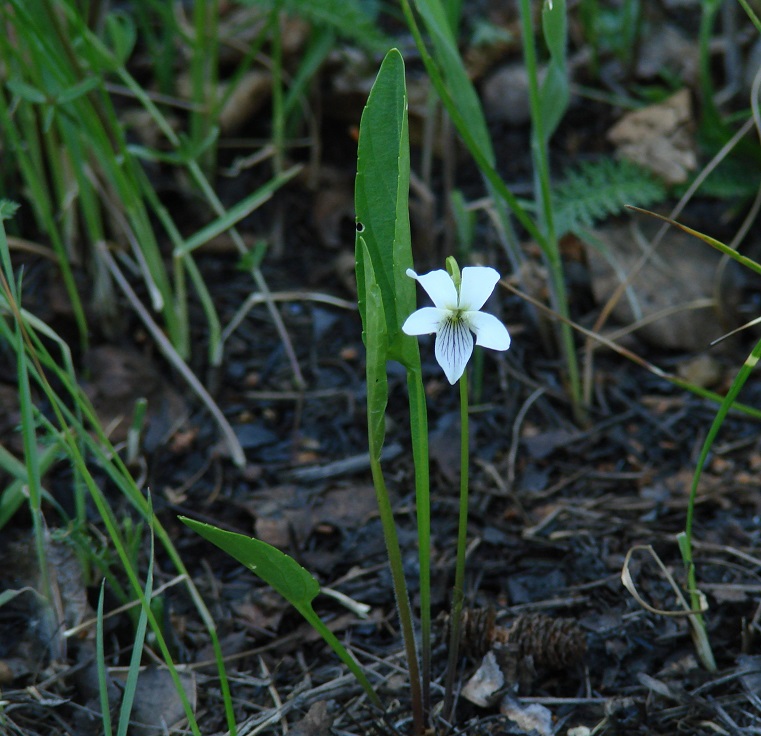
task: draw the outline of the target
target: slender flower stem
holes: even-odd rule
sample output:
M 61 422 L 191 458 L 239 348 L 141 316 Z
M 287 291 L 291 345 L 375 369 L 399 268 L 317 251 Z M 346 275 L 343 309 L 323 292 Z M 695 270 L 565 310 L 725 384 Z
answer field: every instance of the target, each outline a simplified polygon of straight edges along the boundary
M 459 380 L 460 394 L 461 463 L 459 516 L 455 574 L 452 605 L 449 624 L 450 639 L 443 711 L 446 719 L 451 720 L 453 707 L 454 683 L 459 652 L 459 644 L 464 595 L 464 580 L 467 539 L 468 506 L 469 492 L 468 482 L 469 470 L 469 432 L 467 371 L 463 373 Z
M 423 700 L 420 673 L 417 655 L 411 606 L 404 577 L 403 564 L 391 503 L 379 459 L 371 453 L 370 462 L 380 517 L 383 529 L 392 580 L 409 672 L 413 717 L 413 736 L 421 736 L 424 732 Z M 370 430 L 372 434 L 372 425 L 370 424 Z
M 527 72 L 529 105 L 531 113 L 532 127 L 531 148 L 535 171 L 535 199 L 541 218 L 542 239 L 538 241 L 550 276 L 550 299 L 555 311 L 563 317 L 569 318 L 568 296 L 565 283 L 563 263 L 555 229 L 550 176 L 548 143 L 549 135 L 545 132 L 533 24 L 533 9 L 531 0 L 520 0 L 520 13 L 522 28 L 524 61 Z M 581 383 L 572 330 L 562 318 L 556 329 L 565 360 L 572 406 L 576 419 L 584 422 L 586 414 L 582 404 Z

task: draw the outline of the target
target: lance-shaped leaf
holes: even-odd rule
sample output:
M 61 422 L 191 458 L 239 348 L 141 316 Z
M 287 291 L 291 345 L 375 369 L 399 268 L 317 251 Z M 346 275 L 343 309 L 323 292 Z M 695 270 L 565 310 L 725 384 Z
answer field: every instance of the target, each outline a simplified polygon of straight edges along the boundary
M 379 706 L 380 700 L 359 665 L 312 609 L 312 602 L 321 590 L 316 579 L 292 558 L 274 547 L 260 540 L 240 534 L 231 532 L 181 516 L 180 520 L 200 535 L 240 562 L 286 599 L 322 637 L 355 676 L 375 704 Z
M 359 305 L 365 333 L 367 328 L 364 286 L 364 252 L 358 241 L 361 236 L 372 264 L 381 296 L 391 356 L 404 362 L 400 344 L 410 344 L 400 332 L 400 326 L 415 307 L 415 287 L 405 275 L 406 269 L 412 267 L 411 243 L 408 204 L 410 170 L 406 91 L 403 60 L 397 49 L 392 49 L 384 59 L 362 115 L 360 130 L 355 198 L 358 232 L 356 248 Z
M 545 140 L 549 140 L 557 128 L 565 113 L 570 99 L 570 92 L 566 60 L 567 52 L 567 13 L 565 0 L 553 0 L 553 2 L 545 2 L 542 12 L 542 27 L 550 58 L 545 77 L 540 87 L 540 102 Z

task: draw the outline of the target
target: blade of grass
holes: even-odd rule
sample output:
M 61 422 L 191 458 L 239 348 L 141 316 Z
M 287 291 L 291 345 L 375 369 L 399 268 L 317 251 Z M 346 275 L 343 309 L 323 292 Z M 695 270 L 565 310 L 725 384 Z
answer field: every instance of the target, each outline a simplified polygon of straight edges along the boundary
M 551 280 L 550 296 L 555 311 L 567 319 L 570 315 L 562 260 L 555 230 L 549 163 L 548 143 L 553 132 L 562 118 L 570 96 L 566 68 L 566 13 L 565 0 L 543 4 L 542 17 L 544 32 L 550 54 L 550 62 L 544 82 L 540 87 L 534 35 L 532 7 L 530 0 L 520 0 L 520 10 L 524 58 L 527 73 L 529 102 L 532 124 L 531 147 L 534 166 L 535 197 L 541 217 L 542 230 L 544 237 L 539 243 Z M 561 320 L 559 324 L 558 337 L 564 355 L 571 401 L 577 419 L 584 421 L 580 375 L 572 331 L 566 322 Z
M 275 192 L 299 173 L 303 167 L 299 165 L 292 167 L 273 178 L 268 182 L 225 211 L 222 215 L 185 240 L 180 247 L 175 247 L 174 256 L 183 256 L 208 242 L 215 237 L 230 229 L 256 209 L 266 202 L 270 200 Z
M 134 593 L 142 600 L 142 586 L 123 542 L 111 508 L 90 473 L 84 458 L 85 451 L 101 467 L 110 481 L 145 519 L 151 520 L 151 511 L 124 464 L 111 447 L 72 371 L 61 369 L 28 323 L 24 321 L 21 310 L 12 301 L 8 307 L 16 323 L 21 325 L 25 343 L 30 352 L 31 359 L 28 368 L 38 387 L 43 391 L 60 426 L 58 435 L 67 452 L 73 467 L 80 476 L 106 528 L 107 533 Z M 173 565 L 187 581 L 190 596 L 209 633 L 217 663 L 228 727 L 232 735 L 236 733 L 235 717 L 221 649 L 214 622 L 166 531 L 157 520 L 153 519 L 155 532 Z M 193 732 L 200 736 L 195 719 L 159 624 L 152 611 L 146 611 L 158 646 L 174 681 Z M 70 409 L 71 400 L 63 400 L 52 388 L 45 375 L 43 367 L 55 374 L 56 381 L 74 402 L 77 411 Z M 11 341 L 13 334 L 4 320 L 0 320 L 0 335 Z M 55 429 L 45 417 L 40 416 L 38 420 L 49 425 L 49 432 L 54 433 Z M 80 411 L 88 423 L 88 430 L 83 426 L 79 418 Z M 78 443 L 84 444 L 84 452 Z M 0 238 L 0 247 L 5 242 Z
M 134 636 L 132 651 L 121 703 L 117 732 L 117 736 L 127 736 L 130 723 L 130 716 L 136 693 L 139 673 L 148 623 L 148 617 L 147 612 L 152 610 L 151 605 L 153 590 L 153 570 L 155 555 L 155 542 L 152 525 L 150 531 L 150 545 L 145 585 L 143 593 L 143 604 L 140 609 L 140 614 Z M 147 500 L 149 512 L 153 518 L 151 497 L 149 493 Z
M 633 362 L 654 375 L 674 385 L 687 390 L 698 396 L 719 404 L 724 400 L 724 396 L 691 383 L 676 375 L 671 374 L 601 334 L 592 331 L 568 319 L 568 324 L 576 331 Z M 514 286 L 504 279 L 500 283 L 511 292 L 530 303 L 538 309 L 557 319 L 564 319 L 538 300 Z M 735 403 L 733 408 L 755 419 L 761 419 L 761 410 L 744 404 Z
M 113 732 L 112 728 L 108 690 L 107 670 L 105 660 L 104 631 L 104 620 L 105 578 L 101 583 L 98 600 L 96 622 L 96 667 L 101 715 L 101 721 L 105 736 L 112 736 Z
M 688 578 L 688 586 L 693 608 L 700 608 L 700 603 L 695 568 L 692 552 L 692 544 L 695 506 L 700 479 L 715 440 L 730 410 L 750 375 L 761 357 L 761 341 L 760 339 L 746 359 L 722 401 L 701 448 L 691 486 L 684 532 L 680 537 L 680 549 L 686 566 Z M 698 650 L 704 665 L 709 671 L 716 671 L 716 666 L 706 635 L 703 644 Z M 705 633 L 705 624 L 701 614 L 699 622 Z
M 110 50 L 85 26 L 81 26 L 80 30 L 88 45 L 88 49 L 92 56 L 92 63 L 110 68 L 146 110 L 173 148 L 180 150 L 183 146 L 181 139 L 145 91 L 122 65 L 117 64 Z M 297 360 L 293 346 L 279 312 L 271 299 L 267 298 L 266 305 L 280 338 L 292 368 L 295 382 L 300 389 L 306 385 Z M 191 178 L 196 186 L 218 217 L 225 216 L 225 209 L 197 161 L 193 159 L 187 159 L 184 163 Z M 251 268 L 251 274 L 257 288 L 265 297 L 269 297 L 270 291 L 259 267 Z M 242 256 L 248 251 L 245 242 L 236 229 L 232 228 L 229 232 L 235 246 Z
M 26 466 L 9 453 L 4 447 L 0 446 L 0 468 L 16 479 L 6 486 L 0 494 L 0 531 L 4 528 L 17 511 L 28 499 L 29 480 Z M 51 444 L 42 449 L 37 458 L 40 476 L 43 477 L 59 458 L 60 450 L 57 445 Z M 43 486 L 39 491 L 44 500 L 54 506 L 53 499 Z
M 686 233 L 699 239 L 746 267 L 761 275 L 761 264 L 741 254 L 737 251 L 721 242 L 705 234 L 701 233 L 666 216 L 644 209 L 630 205 L 626 205 L 627 209 L 651 216 L 663 221 L 680 229 Z
M 193 26 L 194 30 L 191 46 L 190 74 L 193 105 L 190 120 L 191 140 L 196 144 L 209 139 L 216 125 L 214 114 L 214 101 L 218 84 L 219 12 L 219 0 L 207 0 L 193 3 Z M 216 166 L 216 149 L 210 145 L 199 160 L 199 165 L 207 176 L 211 176 Z

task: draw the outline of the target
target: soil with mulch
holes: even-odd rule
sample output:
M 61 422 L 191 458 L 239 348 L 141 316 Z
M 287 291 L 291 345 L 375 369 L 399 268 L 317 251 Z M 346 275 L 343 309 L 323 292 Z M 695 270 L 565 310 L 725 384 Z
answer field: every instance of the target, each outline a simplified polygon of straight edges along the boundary
M 698 452 L 717 408 L 614 353 L 596 352 L 592 375 L 593 400 L 585 422 L 574 420 L 557 351 L 548 346 L 534 314 L 514 293 L 502 288 L 488 305 L 510 328 L 514 344 L 506 354 L 484 353 L 483 379 L 472 405 L 469 546 L 465 598 L 468 608 L 454 717 L 448 725 L 436 708 L 442 697 L 447 647 L 444 636 L 453 576 L 459 484 L 458 397 L 433 359 L 433 340 L 421 340 L 431 429 L 433 609 L 438 618 L 433 663 L 433 719 L 437 734 L 761 734 L 761 496 L 759 424 L 732 413 L 726 421 L 705 470 L 695 506 L 695 560 L 717 672 L 708 672 L 697 658 L 689 623 L 672 581 L 684 587 L 686 577 L 678 547 Z M 197 348 L 192 365 L 232 424 L 247 455 L 245 468 L 233 467 L 214 425 L 184 384 L 171 376 L 125 303 L 116 339 L 102 337 L 89 356 L 78 356 L 104 422 L 150 387 L 152 413 L 138 474 L 213 615 L 225 653 L 239 734 L 286 733 L 313 736 L 332 734 L 408 734 L 411 728 L 409 690 L 384 546 L 366 455 L 363 346 L 351 283 L 352 214 L 332 212 L 335 242 L 326 243 L 316 192 L 299 181 L 245 225 L 255 233 L 285 224 L 282 252 L 267 253 L 262 269 L 272 291 L 289 293 L 279 307 L 307 386 L 299 390 L 285 349 L 264 304 L 253 307 L 229 341 L 223 366 L 212 371 Z M 92 652 L 72 637 L 67 652 L 46 652 L 34 604 L 21 596 L 0 608 L 0 680 L 9 734 L 86 734 L 100 731 Z M 327 594 L 316 601 L 316 610 L 372 674 L 387 710 L 378 713 L 328 648 L 281 599 L 241 566 L 181 525 L 180 514 L 269 541 L 296 558 L 324 586 L 368 607 L 363 614 Z M 171 584 L 163 594 L 166 631 L 178 662 L 190 665 L 192 691 L 203 734 L 224 733 L 227 728 L 211 644 L 183 585 Z M 411 594 L 417 603 L 416 527 L 404 373 L 391 366 L 386 467 Z M 253 289 L 230 252 L 207 252 L 198 259 L 224 325 Z M 48 305 L 56 277 L 51 264 L 27 262 L 26 308 L 56 317 L 59 330 L 72 329 Z M 325 163 L 351 183 L 355 151 L 348 126 L 326 119 Z M 114 613 L 106 631 L 108 666 L 128 666 L 134 628 L 128 613 Z M 597 150 L 599 117 L 585 130 L 584 117 L 574 113 L 556 139 L 556 156 L 572 157 L 585 140 Z M 590 326 L 598 314 L 581 261 L 574 262 L 573 317 Z M 3 559 L 29 557 L 29 519 L 18 513 L 1 540 Z M 741 335 L 718 356 L 724 392 L 753 344 Z M 510 165 L 530 183 L 527 127 L 510 129 Z M 636 353 L 669 370 L 693 356 L 640 343 Z M 58 470 L 46 479 L 50 492 L 65 509 L 71 502 L 71 476 Z M 506 259 L 484 224 L 480 257 L 507 273 Z M 17 589 L 35 575 L 20 563 L 0 572 L 0 589 Z M 476 672 L 501 674 L 501 685 L 472 696 Z M 219 188 L 231 204 L 255 183 L 244 177 Z M 741 396 L 747 405 L 761 405 L 761 384 L 752 377 Z M 170 564 L 158 551 L 155 587 L 171 582 Z M 415 256 L 419 272 L 442 265 L 436 251 Z M 463 162 L 460 185 L 478 191 L 477 173 Z M 104 489 L 122 518 L 133 513 L 107 485 Z M 193 343 L 206 345 L 199 308 Z M 150 700 L 151 685 L 141 695 L 161 714 L 167 702 Z M 6 387 L 14 382 L 11 362 L 2 371 Z M 123 392 L 110 407 L 115 374 Z M 2 440 L 19 449 L 6 422 Z M 622 585 L 622 572 L 632 581 L 636 597 Z M 98 587 L 87 588 L 90 605 L 97 603 Z M 699 218 L 700 201 L 686 216 Z

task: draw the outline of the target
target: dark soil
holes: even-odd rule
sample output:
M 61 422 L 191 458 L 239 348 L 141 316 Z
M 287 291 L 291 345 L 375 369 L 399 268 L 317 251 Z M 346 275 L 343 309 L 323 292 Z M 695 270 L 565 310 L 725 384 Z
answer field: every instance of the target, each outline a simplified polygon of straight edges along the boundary
M 465 598 L 471 617 L 457 679 L 458 693 L 490 650 L 508 677 L 493 703 L 479 707 L 460 696 L 450 727 L 433 711 L 437 733 L 488 734 L 546 733 L 506 714 L 518 704 L 549 716 L 552 734 L 761 734 L 761 485 L 759 424 L 733 413 L 722 428 L 698 490 L 695 524 L 697 578 L 710 608 L 705 616 L 718 671 L 702 668 L 674 590 L 656 559 L 684 586 L 686 577 L 675 536 L 682 531 L 697 456 L 717 408 L 616 354 L 597 352 L 587 422 L 574 421 L 558 351 L 541 339 L 533 311 L 508 289 L 499 290 L 488 308 L 504 318 L 514 342 L 507 354 L 484 353 L 482 386 L 472 405 L 469 552 Z M 206 412 L 161 360 L 125 303 L 116 326 L 96 340 L 107 374 L 117 360 L 135 387 L 131 401 L 150 383 L 157 398 L 143 453 L 144 485 L 213 615 L 226 656 L 239 734 L 284 733 L 288 721 L 291 734 L 407 734 L 410 727 L 409 692 L 385 550 L 366 457 L 364 354 L 351 284 L 352 214 L 338 212 L 331 230 L 337 243 L 326 244 L 316 190 L 298 181 L 242 228 L 256 234 L 282 227 L 283 244 L 265 257 L 263 271 L 272 291 L 293 293 L 279 307 L 307 386 L 299 391 L 285 350 L 264 304 L 253 307 L 229 341 L 221 369 L 208 368 L 199 304 L 192 366 L 235 429 L 248 458 L 242 470 L 232 465 Z M 19 600 L 0 608 L 0 675 L 9 734 L 98 734 L 96 690 L 74 674 L 89 671 L 87 650 L 74 639 L 51 673 L 52 656 L 29 629 L 35 606 Z M 315 609 L 372 673 L 388 711 L 377 713 L 332 653 L 288 606 L 245 569 L 181 525 L 180 514 L 269 541 L 293 556 L 325 586 L 371 607 L 364 620 L 327 595 L 317 599 Z M 432 437 L 433 615 L 448 612 L 454 568 L 458 487 L 458 400 L 433 358 L 433 340 L 421 340 Z M 192 666 L 198 688 L 196 710 L 204 735 L 227 730 L 211 643 L 184 586 L 176 584 L 163 594 L 166 630 L 177 661 Z M 413 602 L 417 603 L 417 555 L 413 482 L 404 374 L 391 366 L 386 468 Z M 231 253 L 208 252 L 198 261 L 225 325 L 254 287 Z M 560 161 L 599 151 L 602 123 L 574 110 L 558 136 L 554 156 Z M 56 277 L 49 263 L 31 262 L 25 276 L 26 307 L 71 332 L 60 314 L 44 310 Z M 355 160 L 349 128 L 328 120 L 323 164 L 350 184 Z M 134 625 L 127 612 L 108 619 L 108 666 L 128 666 Z M 598 314 L 581 259 L 567 253 L 576 280 L 571 307 L 574 319 L 591 326 Z M 510 129 L 507 177 L 518 186 L 530 184 L 528 129 Z M 28 557 L 29 519 L 20 511 L 1 540 L 5 559 Z M 724 392 L 753 345 L 742 336 L 724 346 L 718 390 Z M 669 371 L 693 356 L 635 342 L 634 352 Z M 433 654 L 433 707 L 441 700 L 447 649 L 440 620 Z M 484 220 L 479 255 L 506 274 L 508 263 Z M 70 505 L 71 473 L 57 468 L 46 481 L 52 495 L 65 509 Z M 21 564 L 0 574 L 0 589 L 15 589 L 33 576 Z M 470 164 L 462 163 L 456 184 L 479 195 L 481 181 Z M 441 266 L 439 231 L 431 251 L 416 255 L 418 271 Z M 246 178 L 218 185 L 231 203 L 256 184 Z M 668 615 L 647 611 L 622 585 L 625 558 L 634 549 L 626 568 L 644 602 Z M 749 407 L 761 404 L 761 383 L 753 376 L 740 397 Z M 90 355 L 77 358 L 93 386 L 104 379 Z M 170 581 L 172 564 L 157 552 L 156 587 Z M 103 490 L 121 518 L 134 514 L 106 484 Z M 0 426 L 9 449 L 20 450 L 12 421 Z M 99 590 L 96 579 L 86 592 L 95 606 Z M 9 361 L 1 378 L 12 386 L 14 371 Z M 315 293 L 347 302 L 315 301 Z

